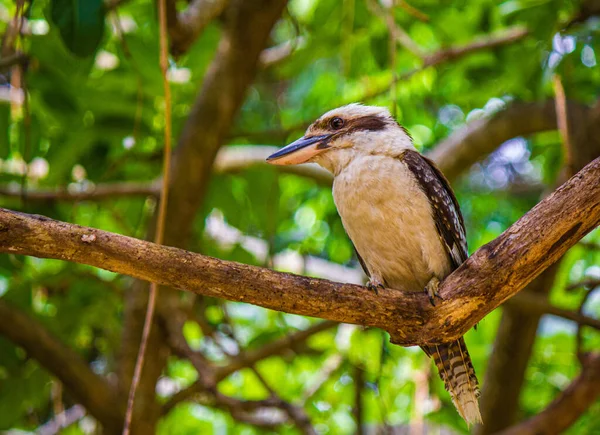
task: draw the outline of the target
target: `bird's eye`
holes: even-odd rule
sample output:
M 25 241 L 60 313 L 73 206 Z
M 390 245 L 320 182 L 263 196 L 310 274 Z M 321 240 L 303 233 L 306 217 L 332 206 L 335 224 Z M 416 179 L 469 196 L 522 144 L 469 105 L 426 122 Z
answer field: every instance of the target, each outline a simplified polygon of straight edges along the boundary
M 337 130 L 341 129 L 344 125 L 344 121 L 343 119 L 338 117 L 333 117 L 330 122 L 330 126 L 333 130 Z

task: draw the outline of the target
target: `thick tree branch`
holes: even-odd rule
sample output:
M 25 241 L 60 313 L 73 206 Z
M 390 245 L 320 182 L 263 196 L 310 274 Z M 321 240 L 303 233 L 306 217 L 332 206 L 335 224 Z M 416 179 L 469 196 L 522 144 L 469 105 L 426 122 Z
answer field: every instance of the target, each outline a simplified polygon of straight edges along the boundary
M 34 358 L 54 376 L 58 378 L 74 397 L 78 401 L 96 418 L 103 422 L 107 430 L 117 430 L 121 426 L 125 408 L 125 402 L 118 397 L 115 390 L 102 378 L 94 373 L 78 354 L 62 343 L 59 339 L 48 332 L 46 328 L 33 318 L 25 314 L 4 300 L 0 298 L 0 333 L 17 345 L 25 349 L 28 355 Z
M 542 434 L 561 433 L 573 424 L 596 400 L 600 395 L 600 354 L 588 354 L 581 372 L 561 394 L 543 411 L 530 419 L 497 434 L 499 435 Z
M 414 345 L 453 340 L 462 335 L 489 312 L 515 294 L 600 223 L 600 157 L 590 164 L 535 207 L 495 240 L 482 247 L 441 284 L 440 293 L 445 301 L 432 308 L 424 294 L 407 293 L 390 289 L 377 295 L 363 287 L 292 275 L 204 256 L 98 230 L 5 210 L 0 210 L 0 251 L 18 254 L 61 259 L 85 264 L 209 296 L 249 303 L 280 311 L 381 328 L 389 332 L 395 344 Z

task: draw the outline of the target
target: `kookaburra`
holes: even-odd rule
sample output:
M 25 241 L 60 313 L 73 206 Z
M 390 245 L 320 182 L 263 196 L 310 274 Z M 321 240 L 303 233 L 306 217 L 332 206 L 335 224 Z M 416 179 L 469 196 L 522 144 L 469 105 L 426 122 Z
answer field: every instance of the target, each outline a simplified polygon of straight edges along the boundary
M 386 108 L 350 104 L 326 113 L 309 126 L 304 136 L 271 155 L 267 160 L 271 164 L 287 165 L 315 162 L 334 174 L 333 197 L 344 227 L 355 247 L 359 260 L 369 279 L 368 285 L 371 289 L 390 288 L 412 291 L 426 291 L 433 304 L 439 282 L 465 261 L 468 255 L 464 224 L 459 205 L 447 180 L 433 162 L 417 152 L 407 131 L 395 121 Z M 478 401 L 479 392 L 477 379 L 463 337 L 454 342 L 421 347 L 433 359 L 457 410 L 468 424 L 481 422 Z

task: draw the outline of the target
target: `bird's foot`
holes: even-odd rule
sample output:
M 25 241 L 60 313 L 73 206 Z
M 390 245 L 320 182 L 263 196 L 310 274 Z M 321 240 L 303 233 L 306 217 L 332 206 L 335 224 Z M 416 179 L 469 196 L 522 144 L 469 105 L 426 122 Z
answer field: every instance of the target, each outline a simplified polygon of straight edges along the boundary
M 439 286 L 440 282 L 438 278 L 434 276 L 430 280 L 427 284 L 425 288 L 425 291 L 429 298 L 429 300 L 432 306 L 435 306 L 435 300 L 436 296 L 438 299 L 443 300 L 438 291 Z
M 367 282 L 366 287 L 371 290 L 377 295 L 378 295 L 379 288 L 380 289 L 384 289 L 385 287 L 383 283 L 376 279 L 372 278 Z

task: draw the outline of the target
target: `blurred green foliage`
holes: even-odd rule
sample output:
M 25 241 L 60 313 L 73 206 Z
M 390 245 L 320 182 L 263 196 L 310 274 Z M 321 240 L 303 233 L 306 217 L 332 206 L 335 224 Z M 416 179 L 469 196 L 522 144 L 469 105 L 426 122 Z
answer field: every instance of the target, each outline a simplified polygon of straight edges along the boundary
M 363 102 L 390 107 L 415 138 L 417 148 L 426 151 L 470 121 L 493 114 L 514 100 L 531 101 L 552 98 L 551 74 L 561 74 L 568 98 L 587 105 L 596 102 L 600 87 L 600 21 L 593 19 L 560 31 L 578 9 L 577 1 L 547 0 L 464 0 L 455 2 L 415 1 L 410 3 L 430 19 L 424 23 L 397 6 L 392 15 L 425 54 L 467 43 L 518 25 L 528 28 L 532 35 L 508 45 L 476 52 L 464 58 L 421 70 L 388 91 L 392 77 L 420 67 L 423 61 L 400 46 L 391 58 L 388 27 L 365 0 L 293 0 L 272 34 L 272 45 L 294 40 L 294 53 L 278 65 L 262 71 L 251 88 L 227 143 L 239 145 L 282 145 L 300 136 L 306 123 L 335 106 L 376 95 Z M 22 45 L 30 57 L 26 77 L 30 110 L 8 102 L 10 75 L 4 70 L 0 109 L 0 184 L 19 190 L 25 178 L 27 189 L 66 187 L 73 192 L 106 182 L 152 181 L 160 174 L 164 107 L 158 59 L 157 24 L 153 1 L 131 1 L 105 17 L 99 1 L 35 0 L 28 12 L 28 32 Z M 290 252 L 355 268 L 357 264 L 328 189 L 311 180 L 260 166 L 237 173 L 214 175 L 189 248 L 229 260 L 261 265 Z M 430 422 L 467 432 L 434 373 L 428 402 L 415 404 L 416 378 L 431 364 L 421 351 L 391 345 L 380 330 L 342 329 L 319 333 L 308 341 L 311 352 L 291 358 L 269 358 L 256 367 L 285 400 L 300 402 L 305 387 L 319 378 L 322 365 L 332 354 L 343 354 L 343 364 L 305 406 L 319 433 L 340 434 L 353 433 L 353 366 L 365 370 L 364 412 L 367 425 L 409 424 L 418 408 Z M 87 267 L 57 261 L 1 255 L 0 260 L 0 296 L 39 319 L 50 330 L 89 361 L 95 372 L 108 376 L 115 368 L 123 315 L 123 296 L 132 280 Z M 542 191 L 555 185 L 562 162 L 559 134 L 551 131 L 528 138 L 515 138 L 453 182 L 465 216 L 471 252 L 493 239 L 537 202 Z M 33 430 L 53 416 L 52 377 L 17 346 L 0 337 L 0 429 Z M 579 371 L 574 352 L 574 324 L 547 317 L 541 326 L 522 395 L 521 417 L 531 416 L 542 410 Z M 18 197 L 0 197 L 1 206 L 143 238 L 156 203 L 143 197 L 73 202 L 24 200 Z M 210 24 L 188 53 L 171 64 L 174 131 L 177 138 L 218 43 L 221 31 L 218 22 Z M 312 324 L 314 320 L 272 312 L 243 304 L 224 303 L 240 343 L 253 348 Z M 218 433 L 259 433 L 257 429 L 237 422 L 226 412 L 190 402 L 174 408 L 159 424 L 159 434 Z M 585 291 L 564 288 L 585 278 L 600 278 L 600 252 L 579 246 L 568 253 L 561 266 L 551 299 L 556 305 L 576 309 Z M 479 378 L 483 379 L 499 317 L 494 311 L 466 338 Z M 229 376 L 219 386 L 221 393 L 245 399 L 264 399 L 269 393 L 248 368 Z M 190 362 L 172 357 L 163 380 L 175 390 L 188 386 L 198 377 Z M 184 331 L 191 348 L 204 350 L 214 361 L 225 361 L 226 355 L 190 321 Z M 570 431 L 573 435 L 600 432 L 600 405 L 595 404 Z M 244 234 L 226 243 L 206 224 L 212 220 Z M 0 31 L 4 31 L 16 8 L 11 0 L 0 0 Z M 206 311 L 206 318 L 220 331 L 224 315 L 220 305 L 212 301 Z M 585 330 L 585 348 L 600 347 L 600 337 Z M 593 297 L 585 308 L 590 315 L 599 315 L 600 304 Z M 64 433 L 85 433 L 80 423 Z M 600 242 L 597 230 L 585 240 Z M 531 187 L 515 194 L 512 185 Z M 295 428 L 284 426 L 280 433 L 295 433 Z

